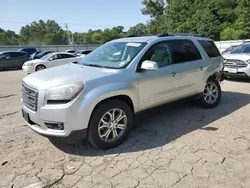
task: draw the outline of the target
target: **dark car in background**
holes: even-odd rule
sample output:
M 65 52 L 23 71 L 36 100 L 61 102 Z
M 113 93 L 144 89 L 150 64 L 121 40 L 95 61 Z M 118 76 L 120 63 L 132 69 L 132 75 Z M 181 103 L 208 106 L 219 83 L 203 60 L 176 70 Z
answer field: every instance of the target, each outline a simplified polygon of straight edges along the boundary
M 48 54 L 55 52 L 53 51 L 43 51 L 41 52 L 36 54 L 34 58 L 35 59 L 39 59 L 43 57 Z
M 75 54 L 78 56 L 85 55 L 86 55 L 90 53 L 91 52 L 93 51 L 91 50 L 78 50 L 78 52 L 77 50 Z
M 31 58 L 30 57 L 26 52 L 18 51 L 20 52 L 7 51 L 5 52 L 0 52 L 0 70 L 12 69 L 17 68 L 22 68 L 22 65 Z
M 36 54 L 38 53 L 36 49 L 37 48 L 33 48 L 32 47 L 28 48 L 22 48 L 16 51 L 20 52 L 24 52 L 27 53 L 28 56 L 30 56 L 30 59 L 33 59 Z
M 75 54 L 76 51 L 74 50 L 66 50 L 67 53 L 70 53 Z

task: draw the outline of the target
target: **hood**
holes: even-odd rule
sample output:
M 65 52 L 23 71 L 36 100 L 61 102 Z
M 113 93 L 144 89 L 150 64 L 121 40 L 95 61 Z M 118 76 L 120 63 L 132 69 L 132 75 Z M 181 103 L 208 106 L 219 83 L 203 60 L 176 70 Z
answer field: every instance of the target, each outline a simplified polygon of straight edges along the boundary
M 56 67 L 47 69 L 37 72 L 34 73 L 23 78 L 23 82 L 40 90 L 45 90 L 51 87 L 57 86 L 80 81 L 85 82 L 111 75 L 117 74 L 120 70 L 112 69 L 99 68 L 80 65 L 71 63 L 66 65 Z
M 38 63 L 45 62 L 47 61 L 39 59 L 36 59 L 32 60 L 25 62 L 25 64 L 32 63 L 37 64 Z
M 245 61 L 250 60 L 250 54 L 225 54 L 224 53 L 223 58 L 226 59 L 241 60 Z

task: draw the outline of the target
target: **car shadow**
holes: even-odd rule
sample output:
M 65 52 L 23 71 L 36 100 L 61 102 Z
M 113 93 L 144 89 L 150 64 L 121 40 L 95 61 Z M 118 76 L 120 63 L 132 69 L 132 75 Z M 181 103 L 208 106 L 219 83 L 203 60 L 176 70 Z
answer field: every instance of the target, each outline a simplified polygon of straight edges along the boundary
M 228 78 L 225 80 L 229 81 L 234 82 L 246 83 L 250 83 L 250 79 L 248 78 Z
M 189 99 L 168 104 L 155 108 L 141 112 L 136 115 L 136 127 L 131 132 L 127 139 L 120 146 L 106 151 L 99 150 L 95 148 L 87 142 L 79 142 L 71 144 L 67 144 L 56 140 L 52 142 L 58 149 L 70 154 L 84 156 L 99 156 L 120 153 L 127 153 L 145 150 L 163 146 L 175 140 L 180 137 L 198 129 L 201 129 L 205 131 L 216 131 L 218 128 L 207 126 L 211 123 L 220 119 L 249 104 L 250 102 L 250 95 L 242 93 L 226 91 L 222 93 L 222 97 L 220 105 L 212 109 L 205 109 L 200 106 L 200 104 Z

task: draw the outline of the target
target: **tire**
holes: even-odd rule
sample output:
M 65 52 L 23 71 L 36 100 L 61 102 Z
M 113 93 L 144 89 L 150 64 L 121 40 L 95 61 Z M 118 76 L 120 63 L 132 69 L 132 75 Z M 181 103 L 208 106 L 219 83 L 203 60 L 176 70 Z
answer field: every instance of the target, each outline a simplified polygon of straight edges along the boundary
M 133 114 L 131 108 L 124 102 L 120 100 L 115 99 L 100 104 L 94 111 L 91 117 L 88 127 L 88 138 L 89 142 L 97 148 L 100 149 L 105 149 L 103 150 L 109 149 L 121 144 L 127 136 L 132 127 L 133 123 Z M 110 122 L 112 122 L 112 116 L 116 120 L 120 117 L 125 117 L 119 121 L 119 119 L 117 124 L 117 126 L 114 120 L 112 125 Z M 118 124 L 118 122 L 121 127 L 121 128 L 114 128 L 119 125 Z M 115 136 L 119 136 L 118 137 L 114 137 L 114 136 L 114 132 L 118 133 Z M 121 129 L 122 128 L 122 124 L 126 125 Z M 105 135 L 110 135 L 107 137 L 103 135 Z M 113 116 L 113 111 L 115 115 Z
M 208 80 L 205 87 L 204 91 L 201 98 L 201 102 L 203 106 L 203 107 L 208 108 L 213 108 L 217 106 L 220 102 L 221 96 L 221 89 L 220 85 L 218 81 L 214 79 L 210 80 Z M 211 90 L 211 86 L 212 84 L 212 88 Z M 209 100 L 210 99 L 212 100 Z
M 47 68 L 43 65 L 37 65 L 35 69 L 36 72 L 42 70 L 46 69 Z

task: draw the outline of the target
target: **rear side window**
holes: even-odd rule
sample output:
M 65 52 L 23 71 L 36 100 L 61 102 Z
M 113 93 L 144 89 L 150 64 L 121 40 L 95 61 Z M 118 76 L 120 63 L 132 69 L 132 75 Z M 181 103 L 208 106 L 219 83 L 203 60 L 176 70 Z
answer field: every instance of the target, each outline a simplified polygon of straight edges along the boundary
M 26 55 L 26 53 L 22 52 L 11 52 L 9 53 L 11 58 L 22 57 Z
M 199 51 L 192 41 L 188 40 L 170 40 L 172 41 L 168 41 L 169 46 L 172 53 L 174 63 L 180 63 L 193 61 L 202 59 L 201 55 Z
M 62 59 L 67 58 L 74 58 L 75 56 L 74 55 L 66 54 L 60 54 L 60 56 Z
M 217 57 L 221 56 L 221 55 L 218 49 L 214 43 L 213 41 L 200 40 L 197 42 L 199 42 L 206 52 L 207 54 L 210 58 Z

